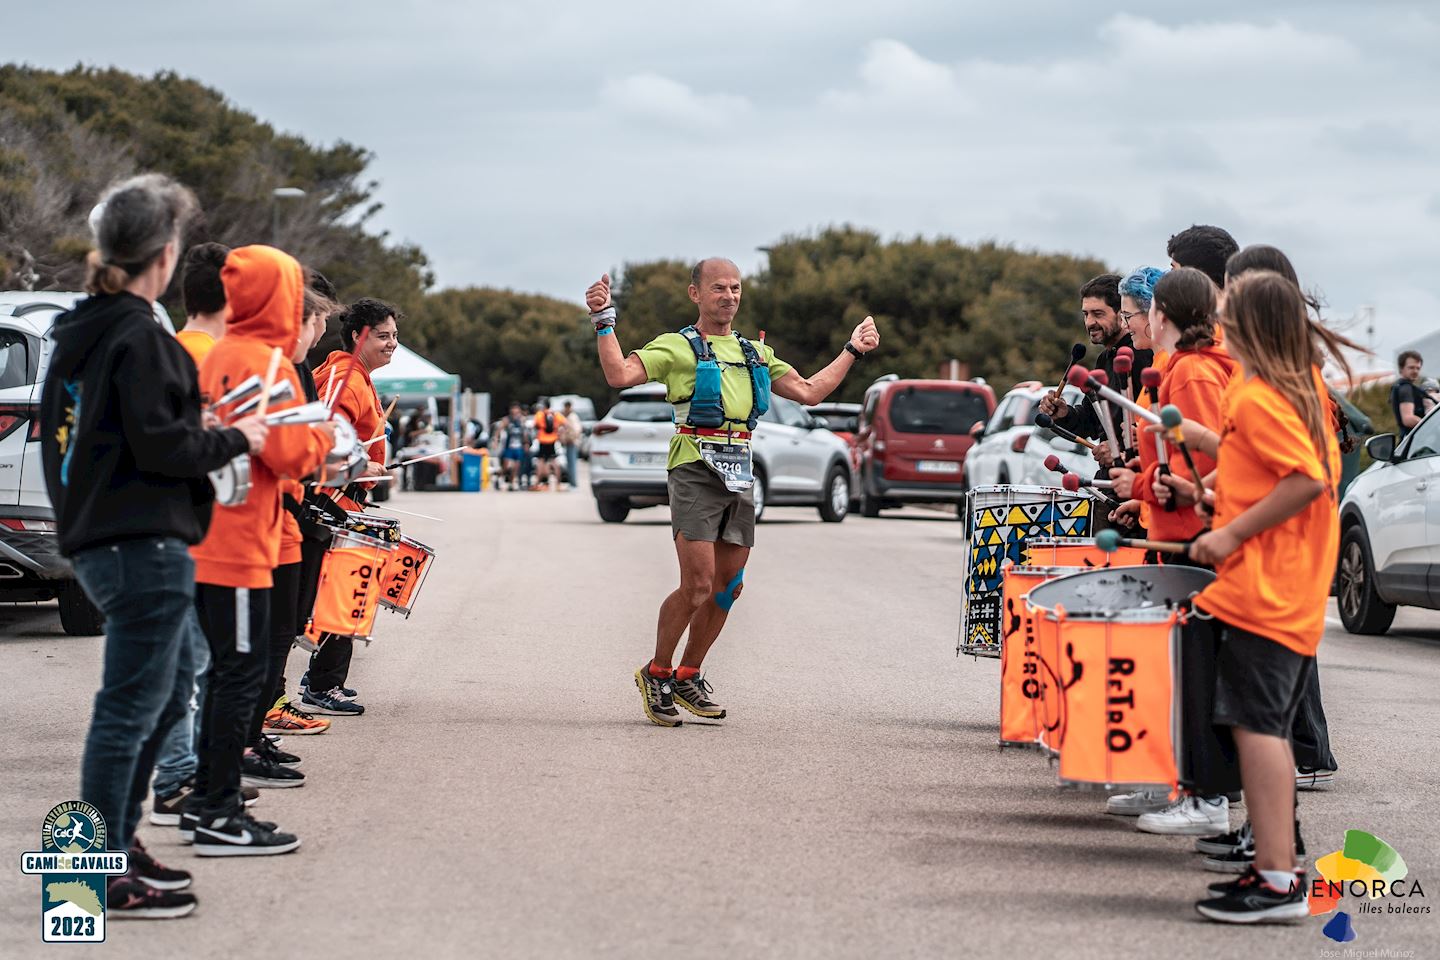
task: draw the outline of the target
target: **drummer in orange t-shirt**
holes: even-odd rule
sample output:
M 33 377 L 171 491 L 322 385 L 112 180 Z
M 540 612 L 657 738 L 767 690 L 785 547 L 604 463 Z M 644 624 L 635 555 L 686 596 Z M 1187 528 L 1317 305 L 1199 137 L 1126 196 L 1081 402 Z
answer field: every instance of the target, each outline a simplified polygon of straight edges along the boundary
M 195 363 L 197 371 L 217 341 L 223 336 L 229 311 L 220 272 L 231 249 L 221 244 L 210 242 L 193 245 L 186 251 L 181 282 L 183 304 L 186 315 L 186 324 L 176 337 Z
M 1261 270 L 1233 280 L 1222 317 L 1229 352 L 1243 365 L 1243 376 L 1227 393 L 1221 434 L 1188 420 L 1182 425 L 1187 446 L 1217 459 L 1215 529 L 1196 540 L 1190 549 L 1193 559 L 1216 566 L 1218 578 L 1194 600 L 1199 615 L 1212 617 L 1221 631 L 1213 723 L 1233 731 L 1254 839 L 1254 863 L 1236 882 L 1211 886 L 1212 898 L 1196 902 L 1199 913 L 1221 923 L 1295 919 L 1309 915 L 1303 876 L 1295 870 L 1294 762 L 1288 735 L 1323 631 L 1327 597 L 1338 550 L 1338 515 L 1335 501 L 1340 471 L 1339 454 L 1322 380 L 1314 364 L 1319 344 L 1300 289 L 1280 274 Z
M 322 400 L 334 392 L 334 408 L 354 426 L 361 442 L 373 441 L 367 448 L 370 461 L 363 476 L 385 476 L 385 423 L 381 405 L 371 378 L 373 371 L 389 363 L 398 347 L 398 321 L 404 317 L 395 306 L 374 298 L 361 298 L 341 314 L 342 350 L 332 352 L 314 372 L 316 385 Z M 318 651 L 312 656 L 309 669 L 301 684 L 302 702 L 308 711 L 334 716 L 355 716 L 364 712 L 364 707 L 355 701 L 356 692 L 345 686 L 354 644 L 350 637 L 326 635 Z M 362 329 L 370 328 L 357 357 L 351 355 Z M 346 376 L 353 363 L 354 373 Z

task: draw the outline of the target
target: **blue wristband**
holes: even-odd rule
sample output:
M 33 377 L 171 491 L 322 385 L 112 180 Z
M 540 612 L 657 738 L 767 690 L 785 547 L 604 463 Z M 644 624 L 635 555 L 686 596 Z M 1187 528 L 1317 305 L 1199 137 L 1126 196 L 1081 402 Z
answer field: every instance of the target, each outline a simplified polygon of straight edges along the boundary
M 597 336 L 603 336 L 614 332 L 613 326 L 607 326 L 599 327 L 596 331 Z

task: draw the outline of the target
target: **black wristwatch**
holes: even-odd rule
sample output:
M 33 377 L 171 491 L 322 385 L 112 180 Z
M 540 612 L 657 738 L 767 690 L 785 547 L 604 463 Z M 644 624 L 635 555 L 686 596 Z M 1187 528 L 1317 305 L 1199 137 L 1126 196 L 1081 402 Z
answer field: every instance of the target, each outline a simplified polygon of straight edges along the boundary
M 845 345 L 845 350 L 851 354 L 857 361 L 864 358 L 865 353 L 856 348 L 852 342 L 847 341 Z

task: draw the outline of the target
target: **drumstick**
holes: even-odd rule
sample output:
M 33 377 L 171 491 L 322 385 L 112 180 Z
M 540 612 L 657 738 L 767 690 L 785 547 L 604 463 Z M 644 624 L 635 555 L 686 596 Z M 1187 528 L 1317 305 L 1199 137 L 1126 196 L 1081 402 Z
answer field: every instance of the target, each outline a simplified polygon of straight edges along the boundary
M 1043 413 L 1037 413 L 1034 419 L 1035 424 L 1043 429 L 1047 429 L 1063 438 L 1079 444 L 1091 450 L 1095 449 L 1097 444 L 1086 438 L 1081 437 L 1054 423 L 1053 418 Z
M 1112 553 L 1121 547 L 1132 547 L 1164 553 L 1188 555 L 1189 543 L 1140 539 L 1122 538 L 1117 531 L 1108 529 L 1098 532 L 1095 539 L 1097 547 L 1107 553 Z
M 1149 423 L 1156 424 L 1161 422 L 1160 417 L 1151 411 L 1135 403 L 1108 386 L 1108 379 L 1102 370 L 1089 371 L 1082 367 L 1078 367 L 1071 371 L 1069 382 L 1075 386 L 1092 390 L 1107 401 L 1114 403 L 1129 411 Z
M 1083 344 L 1077 343 L 1072 346 L 1069 362 L 1060 380 L 1059 386 L 1055 389 L 1057 394 L 1063 396 L 1063 388 L 1068 382 L 1068 378 L 1070 371 L 1085 355 L 1086 349 Z
M 1071 371 L 1068 377 L 1070 384 L 1090 391 L 1112 456 L 1115 461 L 1121 461 L 1121 449 L 1115 433 L 1113 419 L 1107 401 L 1107 394 L 1118 399 L 1121 396 L 1108 388 L 1108 376 L 1102 370 L 1090 371 L 1083 367 L 1076 366 Z
M 392 507 L 387 504 L 385 511 L 393 513 L 397 513 L 409 516 L 440 522 L 445 522 L 440 518 L 431 516 L 415 512 L 407 511 Z M 377 513 L 376 516 L 384 516 Z
M 1152 412 L 1156 412 L 1159 405 L 1158 391 L 1162 378 L 1160 371 L 1152 367 L 1143 371 L 1141 375 L 1142 386 L 1149 395 Z M 1155 437 L 1157 461 L 1157 476 L 1163 477 L 1171 474 L 1167 447 L 1162 434 L 1157 433 Z M 1164 510 L 1171 512 L 1175 511 L 1178 505 L 1173 494 L 1165 501 Z
M 384 412 L 381 418 L 381 432 L 366 442 L 367 445 L 383 437 L 384 433 L 385 427 L 398 402 L 398 395 L 393 399 Z
M 1166 435 L 1179 449 L 1193 478 L 1196 485 L 1196 497 L 1202 497 L 1205 489 L 1203 480 L 1184 441 L 1181 426 L 1183 422 L 1183 414 L 1175 405 L 1168 405 L 1161 410 L 1162 423 L 1166 428 Z
M 469 449 L 467 445 L 464 445 L 445 451 L 425 455 L 388 465 L 384 469 L 389 470 L 397 469 L 418 462 L 439 457 Z
M 1115 358 L 1113 364 L 1114 370 L 1117 376 L 1117 382 L 1127 399 L 1130 399 L 1130 375 L 1133 368 L 1133 352 L 1126 353 L 1127 348 L 1122 347 Z M 1124 445 L 1127 460 L 1133 456 L 1135 435 L 1133 417 L 1128 407 L 1123 413 L 1123 425 Z
M 335 382 L 335 367 L 331 366 L 326 385 L 325 395 L 323 401 L 328 409 L 331 403 Z
M 1072 472 L 1060 460 L 1057 455 L 1052 454 L 1047 456 L 1044 462 L 1045 467 L 1051 471 L 1063 474 L 1068 474 Z
M 1062 480 L 1062 485 L 1068 490 L 1082 487 L 1098 489 L 1114 489 L 1114 481 L 1099 479 L 1087 479 L 1075 473 L 1067 473 Z
M 333 412 L 335 404 L 341 393 L 343 393 L 359 364 L 359 352 L 367 338 L 372 328 L 367 326 L 361 329 L 349 357 L 350 362 L 335 392 L 327 404 L 327 408 Z
M 283 357 L 283 350 L 279 347 L 274 347 L 272 352 L 266 374 L 263 383 L 256 415 L 262 419 L 264 418 L 270 399 L 269 395 L 278 373 L 280 363 Z

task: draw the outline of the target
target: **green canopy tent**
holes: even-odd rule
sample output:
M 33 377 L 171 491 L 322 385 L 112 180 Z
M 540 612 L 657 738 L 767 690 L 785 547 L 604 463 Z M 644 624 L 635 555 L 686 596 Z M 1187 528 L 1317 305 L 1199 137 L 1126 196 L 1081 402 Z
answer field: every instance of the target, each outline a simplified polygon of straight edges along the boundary
M 376 371 L 371 378 L 378 394 L 387 401 L 392 397 L 399 397 L 398 408 L 401 413 L 415 406 L 424 407 L 432 417 L 446 418 L 450 439 L 449 447 L 459 446 L 459 419 L 461 383 L 458 375 L 445 372 L 441 368 L 412 350 L 402 345 L 397 347 L 390 363 Z M 458 460 L 453 460 L 448 475 L 458 468 Z

